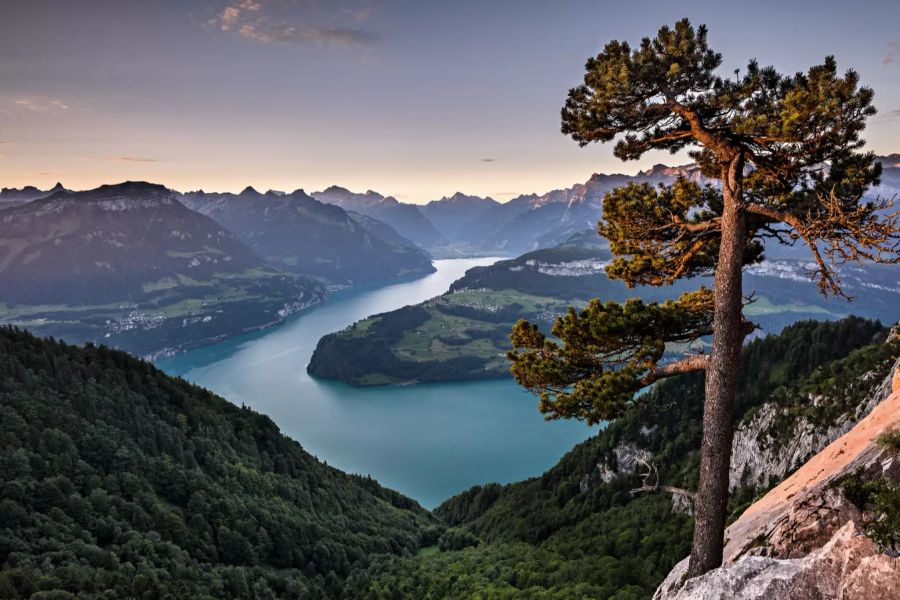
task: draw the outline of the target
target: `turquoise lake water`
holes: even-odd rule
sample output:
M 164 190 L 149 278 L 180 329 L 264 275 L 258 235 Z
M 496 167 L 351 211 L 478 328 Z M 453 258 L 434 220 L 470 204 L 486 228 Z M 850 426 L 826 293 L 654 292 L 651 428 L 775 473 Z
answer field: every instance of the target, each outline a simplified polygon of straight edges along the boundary
M 320 459 L 345 471 L 371 475 L 383 484 L 407 494 L 429 508 L 475 484 L 514 481 L 541 474 L 573 446 L 598 431 L 578 422 L 545 422 L 537 409 L 537 399 L 509 380 L 356 388 L 337 382 L 315 379 L 306 374 L 306 366 L 320 337 L 370 315 L 417 303 L 441 294 L 470 267 L 493 263 L 496 258 L 435 260 L 436 273 L 414 281 L 384 287 L 338 292 L 322 305 L 279 326 L 158 361 L 156 366 L 207 388 L 238 404 L 242 403 L 271 417 L 283 431 Z

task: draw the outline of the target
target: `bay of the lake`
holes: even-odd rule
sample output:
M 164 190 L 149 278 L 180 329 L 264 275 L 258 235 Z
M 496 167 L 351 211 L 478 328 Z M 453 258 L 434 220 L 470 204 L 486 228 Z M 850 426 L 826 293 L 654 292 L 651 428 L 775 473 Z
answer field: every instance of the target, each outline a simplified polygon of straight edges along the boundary
M 156 365 L 170 374 L 179 375 L 238 404 L 244 404 L 271 417 L 284 432 L 324 462 L 349 472 L 371 475 L 385 485 L 410 496 L 429 508 L 473 485 L 494 482 L 506 483 L 541 474 L 577 443 L 598 431 L 578 422 L 545 422 L 537 409 L 537 398 L 519 388 L 511 378 L 485 381 L 356 388 L 342 383 L 311 378 L 305 369 L 320 337 L 341 329 L 365 317 L 429 299 L 448 290 L 451 283 L 473 266 L 491 264 L 495 258 L 435 260 L 436 272 L 419 280 L 374 288 L 345 290 L 333 294 L 327 302 L 278 326 L 158 361 Z

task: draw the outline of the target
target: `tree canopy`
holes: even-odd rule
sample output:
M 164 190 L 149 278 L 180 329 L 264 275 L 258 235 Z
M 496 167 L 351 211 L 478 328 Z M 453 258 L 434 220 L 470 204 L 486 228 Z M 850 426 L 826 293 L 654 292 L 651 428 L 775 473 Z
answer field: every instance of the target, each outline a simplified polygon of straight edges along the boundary
M 834 56 L 795 75 L 784 75 L 753 60 L 728 78 L 717 73 L 723 57 L 708 46 L 706 26 L 695 28 L 686 18 L 631 47 L 627 42 L 612 41 L 586 63 L 584 83 L 570 90 L 562 112 L 562 131 L 582 146 L 592 142 L 614 142 L 614 154 L 623 160 L 636 160 L 650 150 L 685 151 L 696 161 L 705 184 L 680 179 L 672 185 L 630 184 L 606 194 L 598 233 L 608 239 L 614 259 L 606 274 L 629 285 L 668 285 L 681 278 L 702 274 L 714 275 L 713 292 L 686 295 L 664 304 L 629 302 L 623 307 L 593 301 L 580 315 L 570 311 L 553 329 L 562 347 L 522 321 L 513 330 L 512 372 L 520 384 L 541 395 L 540 409 L 550 418 L 575 417 L 591 422 L 620 416 L 639 387 L 664 376 L 694 370 L 705 371 L 705 410 L 696 524 L 689 575 L 697 576 L 721 564 L 728 479 L 741 344 L 754 327 L 743 314 L 742 268 L 763 258 L 765 242 L 807 245 L 815 265 L 811 273 L 824 295 L 844 295 L 837 267 L 847 262 L 900 262 L 900 215 L 886 199 L 863 200 L 865 191 L 880 180 L 881 167 L 860 136 L 867 118 L 875 114 L 872 89 L 862 86 L 855 70 L 839 74 Z M 696 354 L 660 366 L 666 344 L 682 343 L 712 333 L 710 353 Z

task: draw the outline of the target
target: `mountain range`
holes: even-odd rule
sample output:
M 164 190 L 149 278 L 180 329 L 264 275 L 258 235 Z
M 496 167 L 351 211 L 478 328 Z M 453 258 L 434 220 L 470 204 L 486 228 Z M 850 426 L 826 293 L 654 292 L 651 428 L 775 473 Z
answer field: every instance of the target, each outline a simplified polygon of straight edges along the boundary
M 702 180 L 695 165 L 672 167 L 659 164 L 635 175 L 593 174 L 586 182 L 545 193 L 523 195 L 506 202 L 458 193 L 419 206 L 371 191 L 358 194 L 336 185 L 308 195 L 304 191 L 260 193 L 249 187 L 239 194 L 195 192 L 181 193 L 149 184 L 129 183 L 70 193 L 60 184 L 47 191 L 30 186 L 0 190 L 0 291 L 3 301 L 0 323 L 18 324 L 75 341 L 103 341 L 143 354 L 167 352 L 267 325 L 324 298 L 323 287 L 382 282 L 421 276 L 433 271 L 430 257 L 517 256 L 530 251 L 556 247 L 578 233 L 595 228 L 606 192 L 627 182 L 668 183 L 681 176 Z M 880 156 L 885 173 L 872 194 L 891 197 L 900 192 L 900 155 Z M 773 249 L 770 259 L 806 260 L 803 249 Z M 803 269 L 799 262 L 787 270 Z
M 319 202 L 300 189 L 288 194 L 271 192 L 263 194 L 249 187 L 239 194 L 193 192 L 181 195 L 180 200 L 187 206 L 210 217 L 228 229 L 272 265 L 284 271 L 320 278 L 327 282 L 341 284 L 364 283 L 424 275 L 434 271 L 430 256 L 387 224 L 365 215 L 354 216 L 337 206 Z
M 501 204 L 492 198 L 469 195 L 460 192 L 420 205 L 401 202 L 373 191 L 360 194 L 335 186 L 313 194 L 318 200 L 370 215 L 382 220 L 438 258 L 480 255 L 516 256 L 528 251 L 556 246 L 584 228 L 594 228 L 601 214 L 603 196 L 616 187 L 630 183 L 671 184 L 679 175 L 700 183 L 705 181 L 696 165 L 669 166 L 658 164 L 634 175 L 594 173 L 586 182 L 540 194 L 523 194 Z M 877 156 L 883 167 L 881 184 L 873 188 L 870 194 L 890 198 L 900 194 L 900 154 Z
M 355 193 L 339 186 L 332 186 L 324 190 L 311 194 L 314 198 L 322 202 L 339 206 L 344 209 L 378 219 L 390 225 L 400 234 L 425 249 L 439 247 L 444 241 L 442 237 L 433 224 L 422 214 L 417 205 L 402 203 L 392 197 L 387 197 L 370 190 L 365 193 Z
M 48 190 L 41 190 L 34 186 L 26 186 L 20 189 L 14 188 L 4 188 L 0 189 L 0 209 L 26 203 L 30 201 L 47 197 L 57 192 L 66 190 L 61 183 L 57 183 L 54 187 Z
M 0 211 L 0 322 L 22 325 L 34 331 L 76 341 L 102 341 L 143 355 L 180 348 L 269 324 L 323 299 L 324 287 L 314 278 L 281 272 L 271 266 L 217 222 L 182 205 L 173 192 L 159 185 L 130 182 L 82 192 L 59 191 L 49 196 Z

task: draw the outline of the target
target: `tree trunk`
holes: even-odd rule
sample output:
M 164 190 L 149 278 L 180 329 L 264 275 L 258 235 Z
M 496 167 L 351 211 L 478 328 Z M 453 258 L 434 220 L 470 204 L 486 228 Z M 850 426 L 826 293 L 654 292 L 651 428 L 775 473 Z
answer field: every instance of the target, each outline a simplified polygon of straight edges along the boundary
M 742 155 L 738 155 L 724 168 L 722 177 L 724 205 L 721 224 L 721 244 L 714 279 L 715 298 L 712 348 L 706 370 L 700 476 L 695 505 L 695 529 L 687 577 L 696 577 L 721 565 L 723 550 L 733 432 L 733 410 L 738 379 L 740 354 L 744 336 L 742 324 L 742 267 L 746 240 L 745 217 L 741 206 L 744 160 Z

